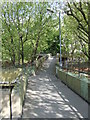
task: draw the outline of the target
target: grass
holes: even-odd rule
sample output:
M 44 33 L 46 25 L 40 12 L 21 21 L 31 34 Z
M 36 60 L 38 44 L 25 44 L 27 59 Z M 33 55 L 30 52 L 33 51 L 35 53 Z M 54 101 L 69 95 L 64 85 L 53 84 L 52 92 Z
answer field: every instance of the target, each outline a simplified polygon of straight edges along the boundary
M 21 68 L 12 68 L 8 69 L 2 69 L 1 73 L 0 71 L 1 76 L 0 74 L 1 78 L 1 81 L 6 81 L 10 82 L 16 79 L 20 74 L 22 70 Z

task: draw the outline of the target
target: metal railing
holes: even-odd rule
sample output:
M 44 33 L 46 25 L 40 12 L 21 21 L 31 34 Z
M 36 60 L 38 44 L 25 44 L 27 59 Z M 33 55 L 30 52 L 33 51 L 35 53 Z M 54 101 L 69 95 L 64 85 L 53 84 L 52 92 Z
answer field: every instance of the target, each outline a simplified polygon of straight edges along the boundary
M 67 72 L 72 72 L 79 75 L 78 76 L 82 75 L 81 74 L 85 75 L 89 80 L 90 78 L 90 62 L 86 62 L 78 61 L 79 62 L 76 61 L 72 62 L 74 61 L 71 61 L 67 62 L 62 62 L 62 69 Z M 55 64 L 59 66 L 59 63 Z
M 9 90 L 9 96 L 10 108 L 10 120 L 12 120 L 12 98 L 11 100 L 12 96 L 11 98 L 12 91 L 14 87 L 17 82 L 17 80 L 15 80 L 11 82 L 4 82 L 6 81 L 2 82 L 4 81 L 0 82 L 0 87 L 1 89 L 5 89 Z

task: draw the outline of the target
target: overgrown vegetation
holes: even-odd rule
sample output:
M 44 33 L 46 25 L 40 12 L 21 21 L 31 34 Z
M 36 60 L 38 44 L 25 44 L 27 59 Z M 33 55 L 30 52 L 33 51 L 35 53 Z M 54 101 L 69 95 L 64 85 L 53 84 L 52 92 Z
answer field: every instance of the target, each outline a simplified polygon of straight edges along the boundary
M 59 29 L 58 31 L 59 25 L 59 15 L 58 17 L 56 13 L 58 8 L 60 10 L 59 3 L 56 4 L 44 2 L 35 2 L 37 3 L 29 2 L 15 2 L 11 3 L 7 2 L 2 4 L 2 18 L 1 16 L 2 21 L 2 59 L 3 63 L 9 65 L 7 66 L 14 65 L 14 66 L 18 64 L 18 65 L 26 63 L 31 63 L 36 59 L 38 54 L 43 53 L 51 53 L 54 55 L 60 51 L 59 48 Z M 64 12 L 63 17 L 61 24 L 61 31 L 62 51 L 62 55 L 63 57 L 67 57 L 69 59 L 78 59 L 78 57 L 85 61 L 89 60 L 90 62 L 90 33 L 89 29 L 90 25 L 90 13 L 90 6 L 89 2 L 67 2 L 65 3 L 64 4 L 63 10 Z M 51 13 L 47 10 L 47 9 L 49 8 L 55 12 Z
M 78 2 L 67 2 L 66 4 L 66 8 L 65 6 L 64 10 L 66 14 L 64 17 L 65 25 L 66 23 L 65 27 L 66 31 L 69 31 L 66 33 L 70 33 L 67 36 L 67 37 L 70 41 L 71 38 L 72 42 L 72 50 L 71 55 L 72 53 L 73 59 L 75 57 L 74 54 L 76 51 L 76 58 L 79 52 L 79 57 L 81 57 L 85 58 L 85 56 L 88 60 L 89 62 L 90 60 L 90 2 L 81 2 L 81 0 Z

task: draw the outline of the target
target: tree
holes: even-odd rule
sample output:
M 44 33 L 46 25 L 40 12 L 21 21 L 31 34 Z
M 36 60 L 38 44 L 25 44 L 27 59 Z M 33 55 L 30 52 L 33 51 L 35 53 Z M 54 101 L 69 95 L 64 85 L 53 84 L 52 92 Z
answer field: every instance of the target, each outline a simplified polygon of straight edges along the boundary
M 88 2 L 83 2 L 79 1 L 81 2 L 71 2 L 73 3 L 67 2 L 67 8 L 65 9 L 65 13 L 69 16 L 73 17 L 73 18 L 77 23 L 77 29 L 75 31 L 76 35 L 77 35 L 79 40 L 82 47 L 82 50 L 84 54 L 88 57 L 88 61 L 90 61 L 90 3 Z M 88 45 L 88 49 L 87 51 L 87 47 Z
M 73 61 L 73 58 L 77 58 L 75 57 L 76 51 L 79 51 L 80 54 L 80 43 L 76 34 L 75 33 L 76 29 L 77 31 L 77 25 L 78 25 L 76 21 L 74 20 L 73 19 L 73 18 L 66 15 L 65 14 L 63 18 L 62 31 L 62 51 L 63 57 L 65 54 L 68 58 L 72 58 Z
M 53 27 L 51 27 L 51 22 L 53 26 L 53 24 L 51 15 L 47 12 L 47 9 L 50 5 L 47 3 L 35 3 L 29 2 L 25 3 L 21 2 L 16 2 L 18 3 L 12 2 L 14 3 L 4 3 L 2 7 L 2 32 L 3 58 L 5 60 L 7 55 L 9 61 L 10 59 L 13 64 L 14 62 L 14 65 L 18 63 L 20 66 L 21 62 L 23 65 L 27 60 L 33 62 L 36 58 L 37 54 L 44 50 L 46 45 L 47 48 L 48 47 L 47 41 L 48 35 L 47 37 L 47 32 L 49 36 L 50 32 L 50 29 L 53 29 Z M 48 31 L 49 29 L 49 33 Z

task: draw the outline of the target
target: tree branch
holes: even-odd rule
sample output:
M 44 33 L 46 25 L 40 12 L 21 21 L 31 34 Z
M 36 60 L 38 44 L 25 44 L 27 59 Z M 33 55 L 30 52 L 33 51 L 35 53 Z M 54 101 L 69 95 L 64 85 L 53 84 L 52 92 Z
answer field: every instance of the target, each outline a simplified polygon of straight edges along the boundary
M 87 38 L 88 36 L 88 34 L 83 30 L 79 27 L 76 29 L 82 32 L 80 33 L 83 33 Z
M 84 52 L 83 48 L 85 48 L 84 45 L 80 39 L 80 43 L 82 47 L 82 51 L 85 55 L 85 56 L 89 57 L 88 52 L 87 54 L 86 49 Z
M 75 30 L 75 33 L 79 39 L 84 41 L 84 42 L 88 44 L 88 41 L 84 39 L 87 39 L 85 38 L 81 36 L 80 37 L 80 33 L 79 36 Z
M 78 27 L 79 27 L 83 30 L 88 34 L 88 32 L 85 28 L 81 23 L 81 19 L 80 21 L 79 19 L 74 13 L 69 3 L 68 2 L 68 6 L 70 10 L 65 12 L 67 13 L 66 14 L 73 17 L 74 19 L 75 17 L 75 19 L 78 23 Z
M 78 11 L 80 11 L 84 19 L 88 26 L 88 21 L 87 20 L 84 12 L 82 8 L 82 4 L 83 3 L 79 2 L 80 8 L 78 7 L 77 6 L 75 2 L 73 2 L 73 4 Z

